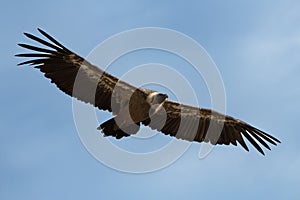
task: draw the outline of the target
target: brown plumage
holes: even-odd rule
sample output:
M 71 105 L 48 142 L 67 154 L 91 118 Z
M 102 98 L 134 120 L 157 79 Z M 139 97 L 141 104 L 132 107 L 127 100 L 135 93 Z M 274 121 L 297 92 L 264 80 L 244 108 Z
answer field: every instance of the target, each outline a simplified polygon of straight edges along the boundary
M 80 100 L 90 104 L 102 110 L 106 110 L 113 113 L 115 117 L 101 124 L 98 128 L 103 132 L 105 136 L 113 136 L 117 138 L 121 138 L 138 132 L 141 123 L 165 134 L 189 141 L 205 142 L 209 142 L 213 144 L 237 145 L 237 141 L 245 150 L 249 151 L 244 139 L 245 137 L 260 153 L 264 154 L 261 145 L 270 150 L 268 143 L 275 145 L 280 142 L 278 139 L 244 122 L 223 114 L 207 109 L 194 107 L 166 100 L 168 96 L 154 91 L 135 87 L 125 82 L 120 80 L 88 62 L 62 45 L 49 35 L 42 30 L 38 29 L 40 33 L 47 38 L 49 42 L 28 33 L 23 33 L 29 38 L 40 43 L 49 48 L 47 49 L 25 44 L 18 44 L 22 47 L 36 52 L 32 53 L 18 54 L 15 56 L 33 58 L 32 60 L 23 62 L 17 65 L 32 65 L 37 68 L 61 90 L 67 94 Z

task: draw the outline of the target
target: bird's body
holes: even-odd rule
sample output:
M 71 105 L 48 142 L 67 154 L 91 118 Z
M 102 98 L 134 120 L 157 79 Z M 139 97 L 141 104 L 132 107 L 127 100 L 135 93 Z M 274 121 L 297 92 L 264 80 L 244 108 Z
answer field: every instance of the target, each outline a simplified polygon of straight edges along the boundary
M 15 56 L 34 58 L 34 59 L 18 64 L 20 65 L 27 64 L 35 66 L 61 90 L 67 94 L 80 100 L 93 105 L 101 110 L 106 110 L 113 113 L 113 118 L 101 124 L 98 128 L 107 136 L 112 136 L 119 138 L 137 133 L 141 124 L 148 126 L 165 134 L 189 141 L 206 142 L 210 142 L 213 144 L 237 145 L 239 142 L 248 152 L 248 148 L 243 138 L 244 136 L 260 153 L 265 154 L 259 144 L 269 149 L 267 142 L 275 145 L 280 142 L 278 139 L 244 122 L 223 114 L 207 109 L 190 106 L 167 100 L 167 95 L 151 90 L 141 88 L 137 88 L 111 75 L 90 63 L 66 48 L 45 32 L 39 29 L 42 34 L 51 41 L 51 43 L 41 39 L 31 34 L 25 33 L 26 36 L 50 48 L 46 49 L 25 44 L 19 44 L 20 46 L 34 51 L 39 53 L 31 53 L 19 54 Z

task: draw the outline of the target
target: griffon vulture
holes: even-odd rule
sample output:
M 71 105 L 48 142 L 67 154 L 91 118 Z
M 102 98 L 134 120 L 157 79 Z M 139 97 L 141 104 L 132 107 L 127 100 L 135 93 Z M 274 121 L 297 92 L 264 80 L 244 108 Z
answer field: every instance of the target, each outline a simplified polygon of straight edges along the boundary
M 141 124 L 148 126 L 165 134 L 189 141 L 205 142 L 209 142 L 213 144 L 237 145 L 237 141 L 245 150 L 249 151 L 244 139 L 246 138 L 260 153 L 264 155 L 261 145 L 270 150 L 268 143 L 275 145 L 280 142 L 278 139 L 242 121 L 209 109 L 200 108 L 186 105 L 168 100 L 167 95 L 151 90 L 141 88 L 137 88 L 125 82 L 118 79 L 90 63 L 65 47 L 47 33 L 40 29 L 38 31 L 49 40 L 47 41 L 28 33 L 23 33 L 29 38 L 43 45 L 48 48 L 43 48 L 25 44 L 19 44 L 20 47 L 35 51 L 30 53 L 18 54 L 15 56 L 30 58 L 34 59 L 17 64 L 20 65 L 31 65 L 38 69 L 48 78 L 61 90 L 67 94 L 84 102 L 89 103 L 101 110 L 106 110 L 113 113 L 114 117 L 100 125 L 98 129 L 102 131 L 105 136 L 112 136 L 118 139 L 133 134 L 137 133 Z M 75 82 L 78 78 L 79 82 L 79 89 L 73 91 Z

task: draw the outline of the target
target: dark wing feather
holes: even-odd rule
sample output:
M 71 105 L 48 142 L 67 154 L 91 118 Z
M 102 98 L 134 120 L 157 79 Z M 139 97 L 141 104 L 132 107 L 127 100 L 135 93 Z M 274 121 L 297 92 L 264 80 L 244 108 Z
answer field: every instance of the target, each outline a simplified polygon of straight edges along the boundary
M 136 88 L 124 82 L 120 81 L 113 76 L 103 71 L 85 60 L 65 47 L 49 35 L 40 29 L 37 30 L 51 42 L 49 42 L 28 33 L 23 33 L 29 38 L 45 46 L 46 48 L 38 47 L 26 44 L 19 44 L 20 47 L 35 51 L 31 53 L 16 54 L 16 56 L 20 57 L 33 58 L 17 65 L 23 65 L 27 64 L 32 65 L 44 73 L 45 77 L 49 78 L 52 83 L 56 84 L 58 88 L 67 94 L 85 102 L 90 103 L 100 109 L 112 111 L 111 103 L 117 104 L 121 102 L 121 98 L 126 98 L 127 93 L 129 96 Z M 118 93 L 114 94 L 114 100 L 112 101 L 112 93 L 117 83 L 118 89 Z
M 275 145 L 281 141 L 272 136 L 244 122 L 208 109 L 202 109 L 195 107 L 184 105 L 174 102 L 166 101 L 163 106 L 165 111 L 161 110 L 151 117 L 151 120 L 144 121 L 143 124 L 160 131 L 167 135 L 171 135 L 184 140 L 202 142 L 202 141 L 209 142 L 213 144 L 223 144 L 228 145 L 230 144 L 237 145 L 237 141 L 245 150 L 249 151 L 249 150 L 244 140 L 245 137 L 261 154 L 265 155 L 260 145 L 260 144 L 270 150 L 270 148 L 267 142 Z M 165 125 L 160 129 L 157 127 L 150 121 L 158 121 L 163 118 L 163 114 L 166 113 L 167 117 Z

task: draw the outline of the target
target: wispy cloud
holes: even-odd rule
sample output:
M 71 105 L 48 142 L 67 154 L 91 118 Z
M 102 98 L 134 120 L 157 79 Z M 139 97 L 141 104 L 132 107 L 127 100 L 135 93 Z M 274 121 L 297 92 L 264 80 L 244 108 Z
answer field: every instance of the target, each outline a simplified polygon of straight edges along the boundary
M 240 59 L 247 67 L 243 68 L 247 73 L 256 72 L 257 78 L 263 80 L 267 79 L 272 82 L 281 81 L 286 78 L 297 70 L 299 71 L 300 59 L 299 55 L 300 49 L 300 14 L 298 11 L 297 6 L 290 4 L 283 6 L 279 4 L 277 9 L 269 11 L 265 16 L 249 34 L 242 37 L 237 44 L 238 55 L 241 55 Z

